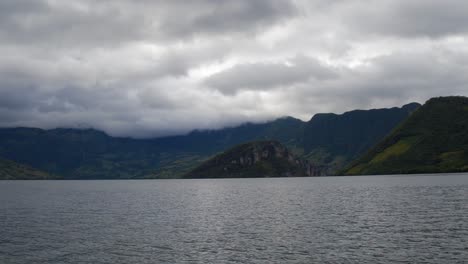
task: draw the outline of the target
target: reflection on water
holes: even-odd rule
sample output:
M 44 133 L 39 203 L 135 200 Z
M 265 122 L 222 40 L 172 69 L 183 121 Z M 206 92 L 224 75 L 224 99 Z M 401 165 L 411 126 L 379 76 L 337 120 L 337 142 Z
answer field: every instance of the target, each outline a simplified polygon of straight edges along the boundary
M 98 181 L 0 181 L 0 263 L 228 263 L 309 263 L 313 262 L 350 263 L 392 263 L 400 261 L 411 263 L 461 263 L 468 259 L 468 175 L 440 175 L 436 176 L 384 176 L 268 179 Z

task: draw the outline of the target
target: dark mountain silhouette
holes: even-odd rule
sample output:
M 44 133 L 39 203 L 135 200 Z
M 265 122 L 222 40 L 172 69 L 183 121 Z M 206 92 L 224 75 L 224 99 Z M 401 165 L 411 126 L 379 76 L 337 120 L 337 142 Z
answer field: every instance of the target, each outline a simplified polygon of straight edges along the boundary
M 317 114 L 307 123 L 291 117 L 287 117 L 260 124 L 247 123 L 236 127 L 213 130 L 204 130 L 194 131 L 186 135 L 149 139 L 116 138 L 99 131 L 91 129 L 59 129 L 45 130 L 34 128 L 8 128 L 0 129 L 0 156 L 38 169 L 56 175 L 60 175 L 67 179 L 108 179 L 131 178 L 170 178 L 179 177 L 212 156 L 241 143 L 263 140 L 276 140 L 288 147 L 293 154 L 308 160 L 324 169 L 322 174 L 332 174 L 383 138 L 415 109 L 420 105 L 411 104 L 400 108 L 350 111 L 341 115 L 329 114 Z
M 293 177 L 316 176 L 317 169 L 312 164 L 293 155 L 287 148 L 277 141 L 257 141 L 239 145 L 224 152 L 208 160 L 185 175 L 184 178 L 230 178 L 234 177 L 238 178 L 255 177 Z

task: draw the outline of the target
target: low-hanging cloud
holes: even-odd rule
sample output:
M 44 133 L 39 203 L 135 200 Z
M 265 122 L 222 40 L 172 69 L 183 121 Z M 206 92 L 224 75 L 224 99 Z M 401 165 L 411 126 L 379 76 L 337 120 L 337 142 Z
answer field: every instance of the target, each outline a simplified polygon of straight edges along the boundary
M 467 95 L 468 49 L 468 6 L 462 1 L 450 0 L 441 2 L 436 0 L 314 1 L 246 0 L 148 1 L 92 1 L 19 0 L 0 1 L 0 127 L 28 126 L 45 128 L 66 127 L 92 127 L 116 136 L 149 137 L 184 133 L 194 129 L 222 128 L 248 121 L 264 121 L 289 114 L 307 120 L 316 112 L 341 112 L 357 108 L 391 107 L 414 101 L 422 102 L 433 96 L 450 95 Z

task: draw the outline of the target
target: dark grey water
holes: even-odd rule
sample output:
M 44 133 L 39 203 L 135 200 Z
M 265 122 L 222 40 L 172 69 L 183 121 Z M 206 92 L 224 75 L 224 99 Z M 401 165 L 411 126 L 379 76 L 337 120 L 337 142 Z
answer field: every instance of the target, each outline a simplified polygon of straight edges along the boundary
M 258 179 L 110 181 L 0 181 L 0 263 L 305 263 L 463 263 L 468 261 L 468 175 L 440 175 L 436 176 L 413 176 Z

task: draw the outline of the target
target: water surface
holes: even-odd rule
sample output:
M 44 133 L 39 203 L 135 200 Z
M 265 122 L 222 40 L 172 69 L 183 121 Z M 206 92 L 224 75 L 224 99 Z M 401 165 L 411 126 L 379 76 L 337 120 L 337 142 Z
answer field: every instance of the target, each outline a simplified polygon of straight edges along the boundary
M 259 179 L 170 180 L 66 181 L 0 181 L 0 263 L 391 263 L 464 263 L 468 258 L 468 174 L 428 176 L 383 176 Z

